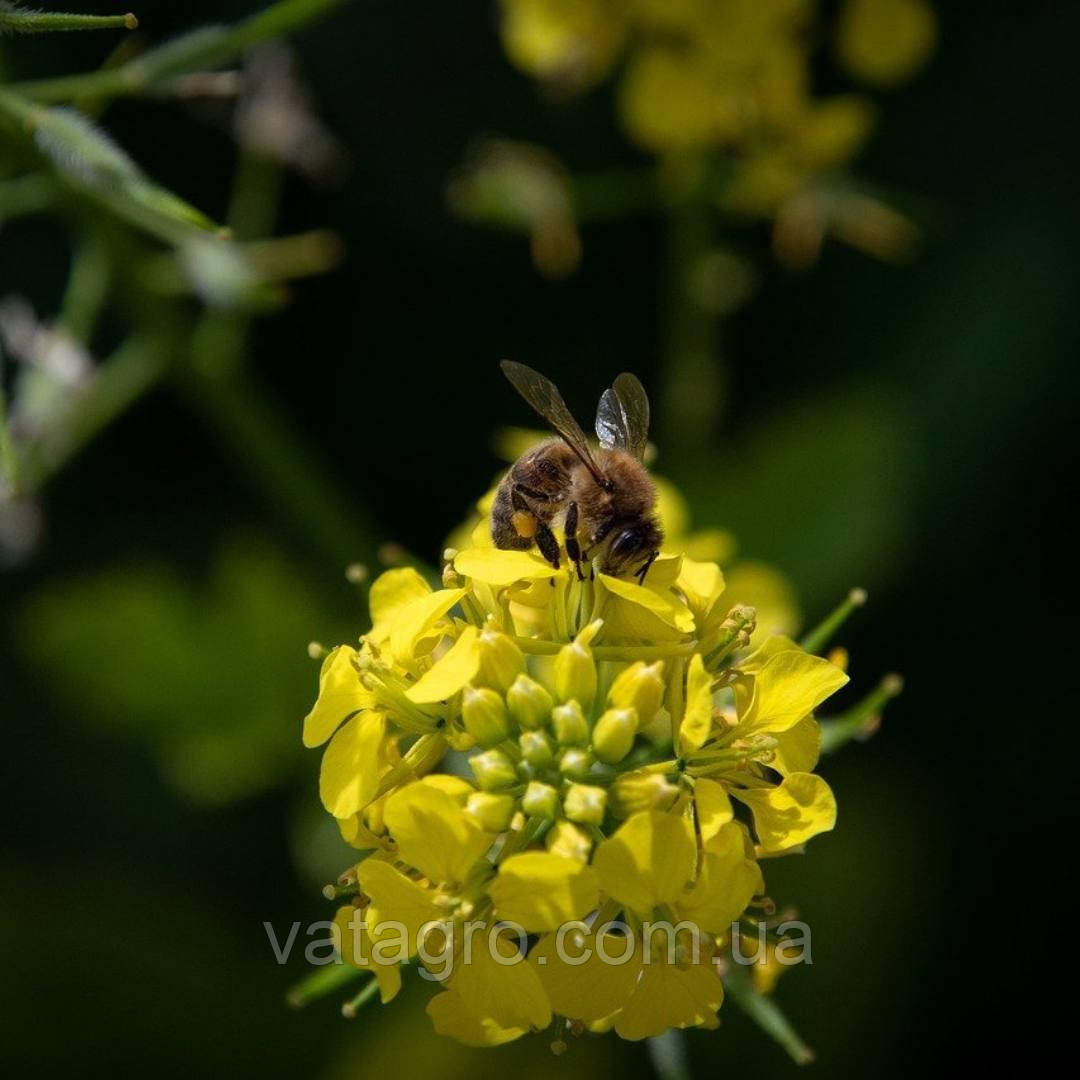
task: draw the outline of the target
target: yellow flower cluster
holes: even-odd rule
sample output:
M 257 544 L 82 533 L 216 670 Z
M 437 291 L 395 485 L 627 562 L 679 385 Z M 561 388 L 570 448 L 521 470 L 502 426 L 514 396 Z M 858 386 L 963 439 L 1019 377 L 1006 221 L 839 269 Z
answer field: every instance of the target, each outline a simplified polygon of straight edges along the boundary
M 507 54 L 515 64 L 557 91 L 574 92 L 602 80 L 619 65 L 618 106 L 624 129 L 638 145 L 659 155 L 712 149 L 730 153 L 735 172 L 724 186 L 723 202 L 731 209 L 765 214 L 813 176 L 848 163 L 873 127 L 873 106 L 866 96 L 852 93 L 818 100 L 812 90 L 811 68 L 817 43 L 831 39 L 837 58 L 854 77 L 875 86 L 892 86 L 908 78 L 928 59 L 936 42 L 936 19 L 927 0 L 845 0 L 833 25 L 825 26 L 815 0 L 502 0 L 502 35 Z
M 720 566 L 676 553 L 662 553 L 642 585 L 596 572 L 580 581 L 571 569 L 555 570 L 535 553 L 495 550 L 480 524 L 475 545 L 448 551 L 441 588 L 434 588 L 413 568 L 390 569 L 371 583 L 371 629 L 357 647 L 340 645 L 323 660 L 317 702 L 303 724 L 306 746 L 323 746 L 320 797 L 349 843 L 367 854 L 343 879 L 350 901 L 337 912 L 338 945 L 345 962 L 372 969 L 384 1002 L 398 993 L 402 963 L 418 962 L 450 972 L 427 1007 L 436 1029 L 473 1045 L 498 1045 L 563 1018 L 576 1030 L 614 1030 L 626 1040 L 655 1036 L 670 1027 L 713 1026 L 723 997 L 722 960 L 734 920 L 765 897 L 759 859 L 795 851 L 835 822 L 834 795 L 814 770 L 822 737 L 813 711 L 848 679 L 840 668 L 776 634 L 751 647 L 755 610 L 727 600 Z M 665 942 L 649 935 L 653 923 L 672 928 Z

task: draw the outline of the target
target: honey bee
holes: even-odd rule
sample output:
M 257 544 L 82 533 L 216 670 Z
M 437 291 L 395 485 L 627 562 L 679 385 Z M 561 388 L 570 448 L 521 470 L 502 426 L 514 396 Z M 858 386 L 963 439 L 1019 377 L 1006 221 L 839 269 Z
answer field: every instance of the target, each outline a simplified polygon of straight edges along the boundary
M 528 451 L 514 463 L 497 490 L 492 512 L 492 536 L 496 548 L 526 550 L 535 546 L 554 569 L 560 567 L 560 548 L 552 528 L 563 528 L 567 556 L 583 581 L 582 563 L 595 557 L 602 572 L 617 576 L 631 571 L 642 584 L 664 537 L 655 513 L 656 491 L 642 460 L 648 442 L 649 404 L 644 388 L 634 375 L 623 372 L 601 396 L 594 424 L 601 448 L 593 451 L 553 382 L 525 365 L 503 360 L 501 368 L 514 387 L 559 436 Z

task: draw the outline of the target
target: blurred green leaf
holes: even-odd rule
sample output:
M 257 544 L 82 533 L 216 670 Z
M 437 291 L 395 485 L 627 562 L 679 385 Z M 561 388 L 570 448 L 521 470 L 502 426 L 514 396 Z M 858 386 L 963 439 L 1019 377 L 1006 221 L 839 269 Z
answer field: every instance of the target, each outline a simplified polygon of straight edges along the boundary
M 21 615 L 21 645 L 43 683 L 80 716 L 143 741 L 154 751 L 169 782 L 192 801 L 218 803 L 248 795 L 286 780 L 302 759 L 298 725 L 314 694 L 317 672 L 303 649 L 316 631 L 336 640 L 334 622 L 297 569 L 265 543 L 245 539 L 224 547 L 204 587 L 194 588 L 169 567 L 148 564 L 124 566 L 87 578 L 48 585 L 31 596 Z

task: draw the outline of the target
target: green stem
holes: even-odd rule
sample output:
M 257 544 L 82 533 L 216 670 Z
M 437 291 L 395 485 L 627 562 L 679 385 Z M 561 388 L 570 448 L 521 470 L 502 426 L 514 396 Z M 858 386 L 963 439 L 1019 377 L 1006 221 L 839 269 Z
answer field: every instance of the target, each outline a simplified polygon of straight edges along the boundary
M 101 16 L 59 13 L 46 13 L 34 11 L 24 11 L 14 4 L 0 3 L 0 36 L 9 33 L 39 33 L 43 32 L 106 29 L 120 29 L 135 30 L 139 24 L 136 16 L 130 13 L 116 16 Z
M 261 42 L 288 34 L 342 6 L 345 0 L 280 0 L 266 10 L 230 27 L 205 27 L 166 43 L 114 69 L 17 84 L 12 88 L 34 100 L 52 102 L 70 101 L 88 97 L 107 98 L 139 95 L 177 76 L 217 67 L 234 60 L 247 49 Z
M 342 1014 L 346 1019 L 352 1019 L 369 1003 L 378 995 L 379 987 L 377 979 L 372 977 L 368 983 L 353 997 L 344 1003 L 341 1008 Z
M 59 426 L 38 449 L 25 484 L 26 490 L 35 490 L 60 469 L 68 460 L 153 386 L 167 370 L 176 355 L 166 336 L 145 334 L 131 338 L 97 369 L 87 391 L 73 411 L 67 423 Z
M 286 999 L 289 1005 L 295 1008 L 301 1008 L 336 991 L 362 975 L 364 971 L 343 962 L 335 962 L 322 967 L 289 989 L 286 995 Z
M 72 259 L 68 282 L 61 306 L 59 321 L 78 342 L 88 345 L 107 297 L 111 283 L 112 267 L 108 252 L 97 234 L 90 230 L 77 243 Z
M 738 1005 L 759 1027 L 785 1050 L 796 1064 L 805 1065 L 814 1061 L 814 1052 L 801 1038 L 772 998 L 758 993 L 754 988 L 751 977 L 743 967 L 732 964 L 724 978 L 725 988 Z
M 822 755 L 835 752 L 854 739 L 867 738 L 876 731 L 882 710 L 888 701 L 897 696 L 902 690 L 903 682 L 900 676 L 892 674 L 886 676 L 872 692 L 847 712 L 838 717 L 821 720 L 822 735 L 821 750 Z
M 812 630 L 805 635 L 800 644 L 810 653 L 820 653 L 856 608 L 863 606 L 867 599 L 867 592 L 861 588 L 853 588 L 841 604 L 824 619 Z
M 647 1047 L 650 1060 L 659 1080 L 692 1080 L 692 1075 L 687 1048 L 685 1033 L 677 1029 L 670 1029 L 661 1035 L 647 1039 Z
M 11 495 L 19 495 L 20 480 L 17 456 L 7 421 L 6 397 L 3 386 L 2 369 L 0 367 L 0 501 Z

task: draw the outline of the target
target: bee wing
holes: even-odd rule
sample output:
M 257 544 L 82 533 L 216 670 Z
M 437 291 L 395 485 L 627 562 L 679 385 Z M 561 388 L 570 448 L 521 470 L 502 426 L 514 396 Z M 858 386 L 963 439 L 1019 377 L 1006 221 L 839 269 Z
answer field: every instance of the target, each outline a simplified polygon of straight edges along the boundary
M 570 412 L 556 386 L 547 378 L 525 365 L 504 359 L 500 365 L 507 378 L 529 404 L 573 450 L 599 483 L 603 484 L 604 480 L 590 452 L 585 434 Z
M 639 380 L 633 374 L 623 373 L 616 378 L 612 388 L 604 392 L 599 403 L 596 419 L 596 430 L 602 446 L 627 450 L 635 455 L 639 460 L 643 458 L 647 444 L 650 410 L 647 395 Z

